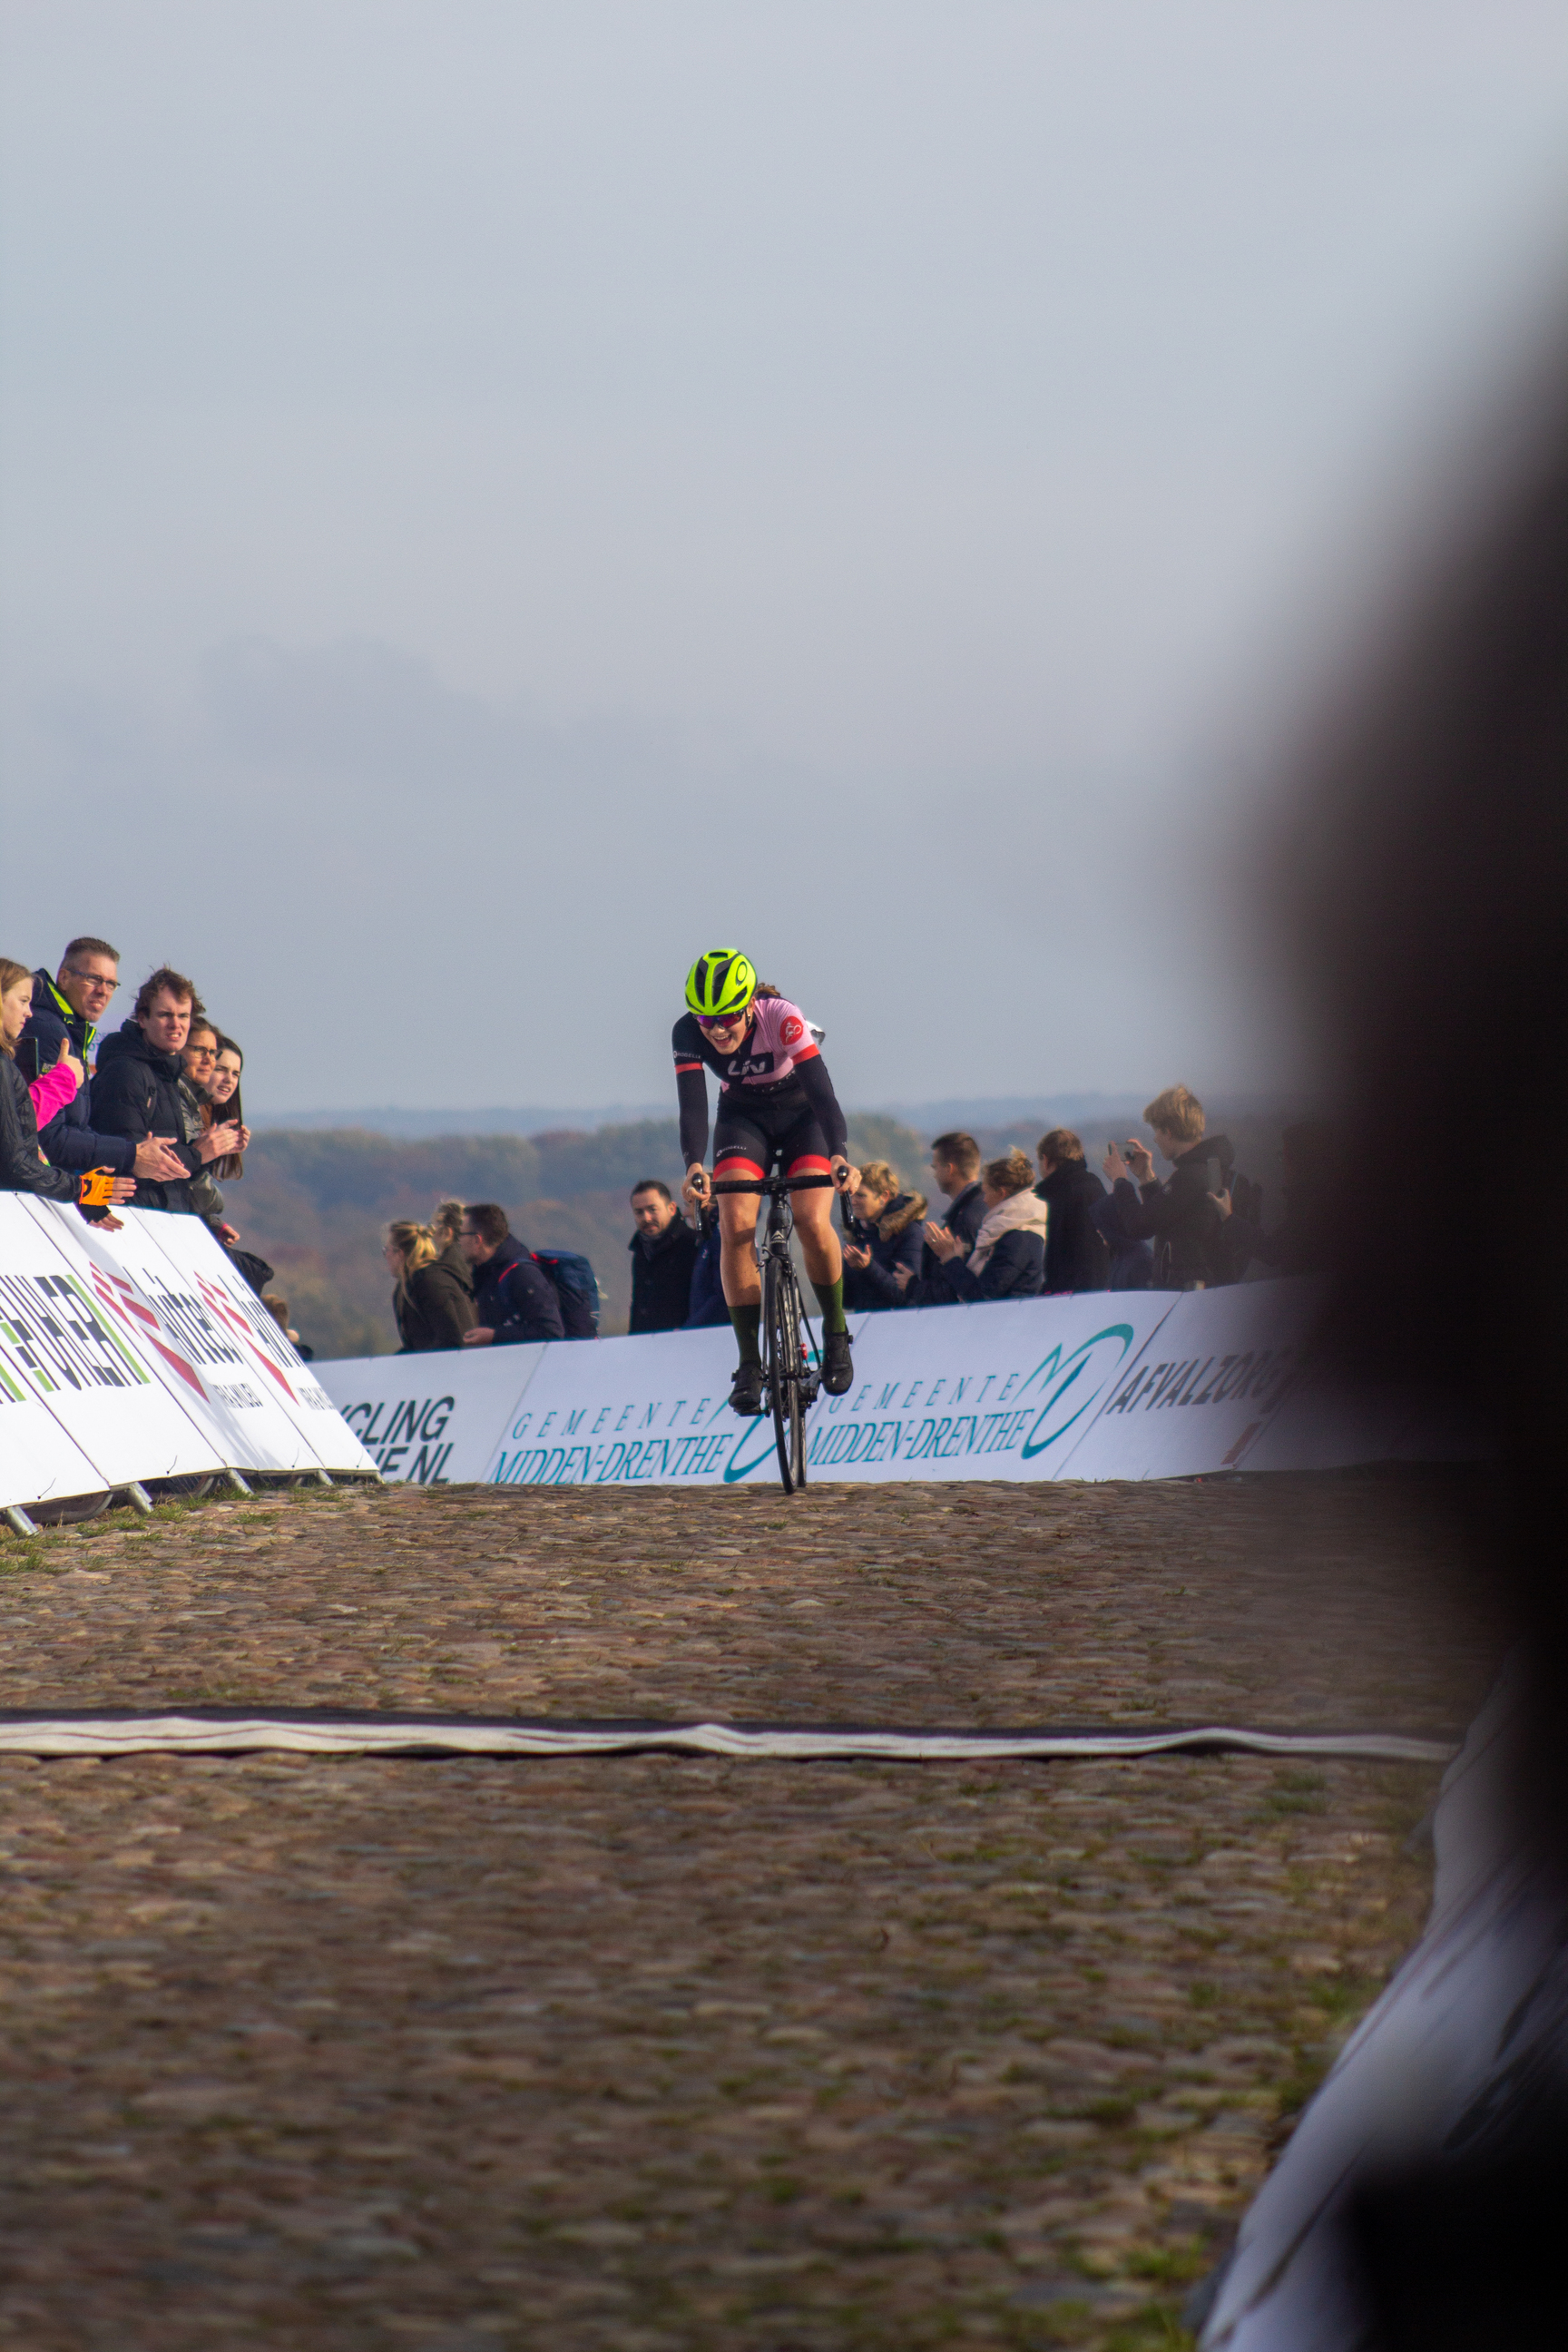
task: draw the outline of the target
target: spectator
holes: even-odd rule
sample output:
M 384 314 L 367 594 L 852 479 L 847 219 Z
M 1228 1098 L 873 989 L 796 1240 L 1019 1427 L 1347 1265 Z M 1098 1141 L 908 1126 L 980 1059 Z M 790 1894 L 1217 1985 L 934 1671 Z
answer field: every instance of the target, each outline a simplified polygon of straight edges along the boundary
M 177 1089 L 182 1118 L 183 1140 L 195 1147 L 215 1123 L 207 1088 L 217 1060 L 218 1032 L 205 1015 L 194 1014 L 181 1055 L 182 1072 Z M 192 1181 L 190 1199 L 195 1212 L 224 1241 L 239 1238 L 237 1230 L 224 1222 L 224 1200 L 216 1181 L 216 1169 L 239 1156 L 226 1153 L 222 1160 L 211 1160 Z
M 1286 1127 L 1281 1135 L 1283 1217 L 1272 1234 L 1262 1232 L 1262 1188 L 1237 1176 L 1232 1182 L 1233 1216 L 1225 1232 L 1238 1278 L 1254 1257 L 1283 1276 L 1325 1272 L 1330 1265 L 1332 1231 L 1339 1212 L 1342 1182 L 1340 1142 L 1335 1129 L 1326 1121 L 1308 1120 Z
M 980 1179 L 984 1213 L 973 1246 L 968 1249 L 946 1227 L 927 1223 L 926 1237 L 943 1264 L 956 1298 L 969 1302 L 1037 1296 L 1043 1287 L 1047 1209 L 1032 1189 L 1033 1171 L 1025 1152 L 1016 1148 L 986 1165 Z
M 192 1102 L 181 1095 L 182 1053 L 193 1021 L 203 1011 L 191 981 L 165 965 L 151 974 L 139 992 L 132 1017 L 103 1041 L 89 1093 L 89 1114 L 99 1131 L 125 1139 L 134 1147 L 153 1136 L 164 1139 L 182 1170 L 178 1178 L 148 1180 L 138 1185 L 137 1206 L 184 1213 L 211 1213 L 205 1188 L 193 1198 L 193 1190 L 211 1161 L 240 1147 L 240 1130 L 230 1123 L 202 1131 Z
M 465 1288 L 471 1302 L 474 1295 L 473 1271 L 462 1244 L 462 1231 L 465 1209 L 461 1201 L 448 1198 L 439 1202 L 431 1218 L 431 1229 L 440 1254 L 439 1261 Z
M 692 1269 L 698 1252 L 698 1237 L 678 1211 L 668 1188 L 658 1179 L 640 1180 L 631 1192 L 630 1203 L 637 1229 L 627 1244 L 632 1257 L 632 1292 L 628 1330 L 632 1335 L 679 1329 L 689 1315 Z
M 276 1292 L 266 1291 L 260 1294 L 262 1304 L 280 1328 L 302 1361 L 314 1361 L 315 1349 L 303 1340 L 298 1331 L 290 1328 L 289 1302 Z
M 698 1244 L 690 1278 L 689 1310 L 684 1328 L 730 1328 L 731 1318 L 721 1284 L 721 1238 L 718 1213 L 710 1204 L 698 1209 Z
M 1115 1184 L 1090 1206 L 1091 1222 L 1106 1244 L 1109 1255 L 1110 1289 L 1115 1292 L 1148 1289 L 1153 1282 L 1154 1246 L 1148 1238 L 1128 1234 L 1121 1227 L 1123 1207 L 1138 1210 L 1137 1192 L 1129 1181 Z M 1108 1146 L 1103 1169 L 1107 1180 L 1112 1178 L 1114 1146 Z
M 460 1278 L 446 1263 L 432 1227 L 404 1219 L 389 1224 L 383 1255 L 394 1277 L 393 1308 L 402 1342 L 399 1353 L 427 1352 L 458 1348 L 477 1322 L 471 1281 Z
M 467 1347 L 563 1339 L 565 1330 L 555 1286 L 511 1232 L 505 1211 L 495 1203 L 479 1203 L 465 1209 L 461 1234 L 462 1246 L 474 1276 L 476 1324 L 462 1335 Z
M 918 1273 L 924 1239 L 921 1228 L 928 1204 L 922 1193 L 900 1191 L 899 1177 L 885 1160 L 870 1160 L 860 1170 L 860 1181 L 850 1199 L 850 1234 L 844 1246 L 846 1309 L 859 1312 L 896 1307 L 904 1302 L 897 1273 L 903 1267 L 911 1277 Z
M 935 1138 L 931 1148 L 931 1173 L 936 1187 L 951 1202 L 942 1228 L 966 1249 L 973 1243 L 985 1211 L 978 1177 L 981 1157 L 978 1142 L 969 1133 L 956 1129 Z M 923 1243 L 920 1270 L 912 1278 L 901 1266 L 895 1274 L 906 1307 L 954 1304 L 958 1294 L 948 1279 L 945 1256 L 930 1243 L 933 1227 L 928 1221 L 922 1230 Z
M 1148 1148 L 1135 1139 L 1128 1141 L 1126 1161 L 1114 1142 L 1109 1147 L 1105 1166 L 1116 1196 L 1120 1226 L 1128 1238 L 1148 1238 L 1154 1243 L 1153 1287 L 1196 1290 L 1237 1278 L 1224 1231 L 1231 1208 L 1228 1188 L 1235 1150 L 1226 1136 L 1206 1137 L 1204 1108 L 1187 1087 L 1179 1085 L 1166 1089 L 1144 1108 L 1143 1118 L 1153 1131 L 1157 1150 L 1173 1163 L 1171 1176 L 1162 1183 Z
M 58 1066 L 62 1054 L 68 1051 L 85 1074 L 74 1095 L 47 1120 L 39 1119 L 40 1141 L 52 1165 L 72 1171 L 106 1167 L 141 1180 L 178 1181 L 187 1172 L 171 1148 L 174 1139 L 147 1135 L 135 1142 L 123 1135 L 94 1130 L 89 1120 L 89 1089 L 84 1079 L 102 1019 L 118 987 L 118 951 L 101 939 L 84 935 L 69 941 L 54 981 L 44 967 L 35 971 L 30 1013 L 21 1036 L 36 1066 L 26 1074 L 34 1078 Z M 144 1189 L 137 1205 L 147 1205 Z
M 214 1162 L 210 1171 L 217 1181 L 232 1181 L 243 1176 L 243 1152 L 248 1146 L 250 1133 L 244 1123 L 240 1095 L 243 1056 L 237 1043 L 219 1031 L 216 1034 L 216 1057 L 206 1085 L 203 1114 L 204 1127 L 230 1123 L 239 1127 L 242 1139 L 240 1149 Z
M 1040 1138 L 1037 1151 L 1041 1181 L 1035 1186 L 1036 1195 L 1047 1204 L 1047 1219 L 1045 1245 L 1044 1291 L 1058 1294 L 1106 1289 L 1110 1280 L 1110 1254 L 1105 1238 L 1094 1222 L 1093 1210 L 1105 1197 L 1105 1185 L 1087 1168 L 1082 1142 L 1073 1131 L 1056 1128 Z
M 0 957 L 0 1191 L 24 1192 L 60 1202 L 79 1201 L 86 1171 L 71 1172 L 50 1165 L 41 1150 L 28 1084 L 16 1061 L 16 1047 L 32 1009 L 33 976 L 25 965 Z M 128 1199 L 136 1187 L 133 1178 L 115 1176 L 111 1194 L 116 1202 Z M 108 1217 L 101 1221 L 114 1228 L 120 1221 Z

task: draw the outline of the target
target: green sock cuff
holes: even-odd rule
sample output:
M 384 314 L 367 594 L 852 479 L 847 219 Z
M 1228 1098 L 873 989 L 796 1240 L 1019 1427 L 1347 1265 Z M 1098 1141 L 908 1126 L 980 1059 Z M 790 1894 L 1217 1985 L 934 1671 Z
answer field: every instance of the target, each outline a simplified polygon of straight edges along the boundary
M 742 1364 L 760 1362 L 760 1336 L 761 1305 L 731 1307 L 728 1309 L 738 1339 Z
M 817 1284 L 814 1279 L 812 1286 L 821 1312 L 824 1334 L 846 1331 L 847 1327 L 843 1302 L 843 1276 L 831 1285 Z

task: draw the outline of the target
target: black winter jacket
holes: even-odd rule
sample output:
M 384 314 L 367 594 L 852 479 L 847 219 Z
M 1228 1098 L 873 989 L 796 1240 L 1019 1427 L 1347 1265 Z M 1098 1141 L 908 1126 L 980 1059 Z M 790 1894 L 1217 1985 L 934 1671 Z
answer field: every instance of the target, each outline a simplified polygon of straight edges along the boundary
M 955 1257 L 944 1267 L 957 1298 L 969 1303 L 1005 1298 L 1038 1296 L 1042 1288 L 1045 1248 L 1041 1236 L 1036 1232 L 1016 1229 L 1002 1234 L 978 1276 L 971 1271 L 966 1261 Z
M 627 1244 L 632 1257 L 632 1292 L 628 1330 L 632 1335 L 675 1330 L 685 1325 L 690 1309 L 691 1276 L 699 1247 L 697 1234 L 678 1213 L 660 1234 L 650 1238 L 638 1231 Z
M 864 1269 L 844 1265 L 844 1304 L 847 1310 L 856 1312 L 898 1307 L 904 1304 L 904 1295 L 895 1278 L 895 1268 L 907 1265 L 913 1276 L 919 1273 L 924 1240 L 921 1225 L 927 1213 L 927 1199 L 919 1193 L 902 1193 L 894 1198 L 873 1223 L 852 1218 L 852 1237 L 858 1245 L 870 1249 L 870 1262 Z
M 46 1163 L 40 1156 L 36 1118 L 27 1082 L 14 1057 L 0 1054 L 0 1191 L 30 1192 L 46 1199 L 74 1202 L 79 1195 L 79 1178 Z
M 1140 1206 L 1137 1190 L 1129 1179 L 1121 1178 L 1090 1210 L 1091 1222 L 1107 1244 L 1110 1260 L 1110 1289 L 1115 1292 L 1149 1289 L 1153 1278 L 1153 1245 L 1149 1239 L 1127 1235 L 1122 1225 L 1124 1213 L 1136 1213 Z
M 402 1341 L 401 1352 L 423 1352 L 450 1349 L 462 1345 L 462 1335 L 477 1322 L 473 1293 L 465 1261 L 461 1277 L 448 1262 L 449 1253 L 445 1253 L 431 1263 L 414 1271 L 394 1290 L 393 1306 Z
M 1229 1189 L 1235 1153 L 1228 1138 L 1219 1135 L 1201 1139 L 1176 1156 L 1169 1179 L 1140 1186 L 1138 1204 L 1121 1206 L 1121 1223 L 1129 1239 L 1148 1237 L 1154 1243 L 1153 1288 L 1182 1289 L 1213 1286 L 1235 1279 L 1224 1234 L 1225 1219 L 1214 1195 Z
M 474 1268 L 475 1324 L 493 1329 L 496 1345 L 563 1339 L 564 1327 L 555 1286 L 526 1250 L 509 1232 L 489 1259 Z
M 1047 1294 L 1100 1290 L 1108 1287 L 1110 1271 L 1110 1248 L 1092 1219 L 1093 1206 L 1106 1195 L 1102 1181 L 1080 1160 L 1065 1160 L 1033 1188 L 1047 1207 L 1047 1227 L 1045 1246 L 1043 1288 Z
M 71 1102 L 58 1111 L 40 1135 L 44 1150 L 54 1166 L 75 1171 L 108 1167 L 120 1175 L 133 1173 L 135 1144 L 124 1136 L 94 1131 L 89 1122 L 88 1086 L 82 1086 Z M 67 1045 L 85 1065 L 98 1029 L 58 995 L 46 968 L 34 973 L 32 1011 L 22 1033 L 22 1041 L 35 1040 L 39 1048 L 40 1069 L 47 1070 L 57 1063 L 62 1046 Z
M 903 1304 L 910 1307 L 954 1304 L 960 1293 L 949 1279 L 950 1267 L 958 1261 L 942 1262 L 922 1239 L 920 1273 L 903 1295 Z M 944 1215 L 937 1220 L 963 1243 L 972 1246 L 986 1212 L 981 1188 L 976 1179 L 952 1200 Z
M 152 1135 L 172 1139 L 169 1147 L 190 1171 L 184 1180 L 137 1180 L 135 1207 L 188 1213 L 212 1213 L 211 1179 L 194 1195 L 195 1180 L 205 1178 L 205 1169 L 194 1144 L 186 1140 L 188 1112 L 179 1092 L 183 1068 L 180 1057 L 152 1047 L 139 1024 L 132 1018 L 103 1041 L 89 1091 L 89 1117 L 95 1130 L 128 1140 L 133 1155 L 135 1146 Z
M 689 1329 L 724 1327 L 731 1321 L 722 1288 L 721 1229 L 717 1211 L 710 1207 L 702 1212 L 702 1230 L 691 1272 L 689 1315 L 683 1328 Z

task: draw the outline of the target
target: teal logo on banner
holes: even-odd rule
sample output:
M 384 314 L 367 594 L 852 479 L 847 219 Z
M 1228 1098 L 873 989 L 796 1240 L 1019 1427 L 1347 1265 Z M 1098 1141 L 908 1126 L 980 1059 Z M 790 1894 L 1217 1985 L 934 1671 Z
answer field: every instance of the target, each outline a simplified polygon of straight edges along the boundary
M 1057 1381 L 1021 1448 L 1025 1460 L 1036 1457 L 1072 1430 L 1116 1376 L 1135 1337 L 1131 1324 L 1120 1324 L 1104 1328 L 1084 1342 L 1063 1361 L 1058 1346 L 1030 1377 L 1022 1394 L 1041 1379 Z

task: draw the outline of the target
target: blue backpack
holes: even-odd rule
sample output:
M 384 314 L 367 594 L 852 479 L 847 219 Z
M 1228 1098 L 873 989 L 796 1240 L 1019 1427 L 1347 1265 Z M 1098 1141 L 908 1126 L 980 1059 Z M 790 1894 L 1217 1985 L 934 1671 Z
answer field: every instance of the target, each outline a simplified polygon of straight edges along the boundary
M 567 1339 L 585 1339 L 597 1337 L 600 1308 L 600 1289 L 591 1262 L 583 1255 L 566 1251 L 536 1251 L 531 1254 L 555 1287 Z

